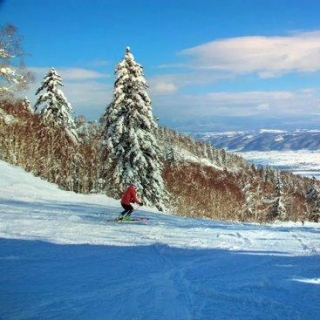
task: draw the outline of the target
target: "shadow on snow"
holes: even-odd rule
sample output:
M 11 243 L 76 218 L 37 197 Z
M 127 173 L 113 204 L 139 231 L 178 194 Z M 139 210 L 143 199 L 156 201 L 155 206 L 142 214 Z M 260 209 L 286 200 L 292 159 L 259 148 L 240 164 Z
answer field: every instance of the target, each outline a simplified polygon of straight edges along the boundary
M 319 256 L 298 256 L 270 255 L 265 252 L 245 252 L 214 249 L 184 249 L 171 247 L 159 243 L 146 246 L 128 246 L 60 245 L 39 241 L 0 239 L 0 319 L 149 319 L 283 319 L 318 319 L 320 310 L 319 299 L 320 285 L 300 282 L 299 279 L 319 279 Z

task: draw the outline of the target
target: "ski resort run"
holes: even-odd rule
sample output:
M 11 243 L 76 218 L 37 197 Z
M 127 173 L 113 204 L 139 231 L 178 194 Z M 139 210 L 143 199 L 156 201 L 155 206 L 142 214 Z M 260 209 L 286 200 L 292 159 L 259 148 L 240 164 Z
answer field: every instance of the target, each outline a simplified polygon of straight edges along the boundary
M 121 210 L 119 200 L 100 195 L 83 195 L 60 190 L 56 185 L 48 183 L 4 162 L 0 162 L 0 273 L 0 319 L 12 320 L 21 319 L 149 319 L 201 320 L 214 319 L 302 319 L 315 320 L 319 318 L 320 308 L 320 225 L 315 223 L 278 223 L 267 225 L 200 220 L 175 216 L 144 207 L 133 214 L 137 217 L 147 217 L 151 220 L 119 223 L 111 221 Z

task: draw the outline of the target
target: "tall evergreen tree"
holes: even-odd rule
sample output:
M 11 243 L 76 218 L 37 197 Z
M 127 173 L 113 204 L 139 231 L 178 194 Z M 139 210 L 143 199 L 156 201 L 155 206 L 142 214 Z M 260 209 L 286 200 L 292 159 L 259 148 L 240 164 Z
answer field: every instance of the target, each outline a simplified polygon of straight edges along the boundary
M 64 94 L 59 87 L 63 86 L 62 82 L 61 77 L 54 68 L 51 68 L 47 75 L 45 76 L 40 88 L 37 90 L 36 95 L 37 95 L 42 91 L 46 91 L 41 94 L 36 102 L 34 107 L 36 112 L 42 104 L 46 104 L 42 108 L 40 114 L 40 119 L 49 125 L 57 125 L 64 129 L 73 142 L 78 142 L 78 137 L 75 124 L 71 116 L 73 110 L 71 104 L 67 100 Z
M 143 68 L 140 64 L 136 62 L 131 52 L 129 47 L 127 47 L 124 59 L 117 65 L 115 70 L 116 78 L 114 86 L 114 93 L 113 100 L 107 108 L 103 118 L 104 124 L 103 137 L 108 153 L 109 162 L 107 167 L 110 173 L 109 181 L 115 193 L 121 191 L 130 183 L 137 182 L 140 186 L 140 198 L 148 205 L 154 205 L 160 209 L 164 209 L 164 200 L 166 196 L 163 180 L 161 175 L 163 167 L 160 157 L 161 153 L 155 136 L 157 125 L 154 120 L 152 112 L 151 101 L 146 91 L 148 86 L 144 77 Z

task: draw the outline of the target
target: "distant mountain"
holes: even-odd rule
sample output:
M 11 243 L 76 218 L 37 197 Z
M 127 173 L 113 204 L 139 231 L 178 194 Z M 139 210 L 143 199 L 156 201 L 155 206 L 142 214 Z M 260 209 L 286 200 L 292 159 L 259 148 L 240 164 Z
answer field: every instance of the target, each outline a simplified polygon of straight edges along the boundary
M 299 150 L 303 149 L 308 150 L 320 150 L 320 131 L 312 130 L 299 130 L 292 132 L 277 130 L 266 130 L 262 129 L 258 131 L 248 132 L 217 132 L 197 133 L 192 135 L 197 139 L 210 142 L 215 148 L 222 148 L 227 150 L 248 151 L 263 151 L 276 150 L 280 151 L 289 150 Z

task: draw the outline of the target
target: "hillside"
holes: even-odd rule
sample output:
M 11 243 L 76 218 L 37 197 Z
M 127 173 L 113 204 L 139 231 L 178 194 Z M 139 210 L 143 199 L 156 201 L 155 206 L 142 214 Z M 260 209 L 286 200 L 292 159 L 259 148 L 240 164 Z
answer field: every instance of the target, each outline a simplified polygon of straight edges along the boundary
M 19 168 L 0 161 L 0 201 L 0 273 L 0 318 L 8 320 L 25 319 L 111 319 L 178 319 L 235 319 L 306 319 L 313 320 L 318 319 L 320 308 L 317 303 L 320 280 L 318 270 L 319 263 L 320 233 L 319 224 L 312 223 L 300 224 L 287 223 L 261 226 L 254 224 L 231 223 L 178 217 L 145 208 L 134 214 L 152 218 L 148 223 L 119 223 L 108 221 L 117 215 L 120 209 L 118 201 L 102 195 L 82 195 L 64 191 L 54 185 L 35 177 Z
M 165 211 L 173 212 L 179 215 L 233 221 L 252 221 L 263 223 L 279 220 L 288 221 L 319 221 L 320 181 L 298 176 L 291 173 L 275 170 L 269 167 L 256 167 L 237 154 L 213 147 L 210 143 L 196 140 L 167 128 L 159 126 L 154 132 L 159 148 L 163 183 L 166 190 Z M 0 137 L 2 142 L 0 146 L 0 159 L 19 166 L 32 173 L 58 185 L 63 189 L 83 194 L 96 194 L 103 193 L 113 198 L 119 198 L 123 190 L 115 183 L 109 183 L 115 167 L 108 167 L 109 155 L 101 135 L 101 125 L 94 123 L 78 122 L 79 143 L 75 144 L 65 132 L 56 126 L 49 126 L 40 121 L 38 116 L 31 113 L 22 102 L 1 102 L 0 107 Z M 142 199 L 148 192 L 148 179 L 140 190 Z

